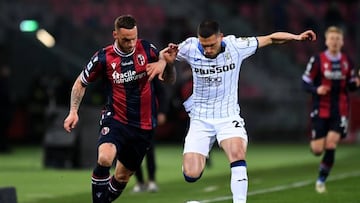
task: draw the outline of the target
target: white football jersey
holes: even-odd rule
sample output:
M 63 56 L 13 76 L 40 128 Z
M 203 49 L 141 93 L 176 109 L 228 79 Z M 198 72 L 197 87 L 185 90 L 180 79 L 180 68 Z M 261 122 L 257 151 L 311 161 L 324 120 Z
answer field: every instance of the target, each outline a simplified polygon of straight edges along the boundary
M 258 46 L 258 42 L 256 37 L 243 37 L 237 38 L 233 35 L 223 37 L 222 46 L 226 49 L 214 59 L 206 58 L 203 54 L 203 49 L 197 37 L 191 37 L 179 44 L 179 51 L 176 59 L 179 61 L 185 61 L 192 67 L 193 81 L 193 94 L 183 103 L 186 110 L 192 118 L 199 118 L 212 119 L 229 117 L 240 114 L 240 107 L 238 103 L 238 84 L 240 69 L 243 60 L 255 53 Z

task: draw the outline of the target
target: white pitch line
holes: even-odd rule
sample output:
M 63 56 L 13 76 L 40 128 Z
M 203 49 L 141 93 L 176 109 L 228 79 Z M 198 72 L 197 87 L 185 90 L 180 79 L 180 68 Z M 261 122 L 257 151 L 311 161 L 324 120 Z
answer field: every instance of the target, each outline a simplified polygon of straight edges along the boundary
M 257 190 L 250 192 L 248 192 L 248 196 L 252 196 L 255 195 L 268 193 L 281 191 L 296 188 L 302 187 L 313 184 L 315 180 L 306 180 L 304 181 L 300 181 L 285 185 L 281 185 L 265 189 Z M 346 179 L 352 177 L 356 177 L 360 176 L 360 171 L 356 171 L 356 172 L 341 174 L 334 176 L 330 176 L 327 182 L 331 182 L 332 181 Z M 212 199 L 204 200 L 199 201 L 199 203 L 206 203 L 219 202 L 232 199 L 232 196 L 225 196 L 216 198 Z

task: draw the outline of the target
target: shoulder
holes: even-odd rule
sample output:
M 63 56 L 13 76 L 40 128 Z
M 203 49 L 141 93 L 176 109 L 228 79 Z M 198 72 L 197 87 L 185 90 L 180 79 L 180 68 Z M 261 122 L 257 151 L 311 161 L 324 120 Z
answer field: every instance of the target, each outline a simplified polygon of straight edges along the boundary
M 150 48 L 158 50 L 157 49 L 157 47 L 152 43 L 146 40 L 142 39 L 138 39 L 137 42 L 139 44 L 140 44 L 146 49 Z
M 315 54 L 310 57 L 307 65 L 310 66 L 308 65 L 312 66 L 316 66 L 320 67 L 320 59 L 321 57 L 325 57 L 325 54 L 322 52 Z
M 223 39 L 225 41 L 232 41 L 236 40 L 236 37 L 233 35 L 226 35 L 228 36 L 224 36 Z
M 257 47 L 257 42 L 258 44 L 256 37 L 237 37 L 234 35 L 228 35 L 223 38 L 223 40 L 224 42 L 233 44 L 239 47 L 244 47 L 242 48 L 254 46 L 256 45 Z
M 180 43 L 180 47 L 190 46 L 194 45 L 198 46 L 197 45 L 199 41 L 197 37 L 190 37 L 188 38 L 182 42 Z

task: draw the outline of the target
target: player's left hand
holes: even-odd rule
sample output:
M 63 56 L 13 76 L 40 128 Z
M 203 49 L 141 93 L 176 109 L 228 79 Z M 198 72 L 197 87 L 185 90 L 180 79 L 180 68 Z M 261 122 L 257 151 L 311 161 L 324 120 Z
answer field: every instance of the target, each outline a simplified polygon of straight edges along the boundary
M 159 79 L 159 80 L 163 81 L 163 75 L 166 65 L 166 61 L 163 59 L 156 62 L 150 63 L 146 65 L 146 69 L 148 77 L 148 81 L 152 81 L 157 74 Z
M 302 32 L 304 33 L 299 34 L 299 40 L 304 41 L 314 41 L 316 40 L 316 36 L 315 32 L 311 30 L 307 30 L 307 31 Z
M 178 45 L 171 43 L 169 43 L 168 47 L 162 50 L 161 52 L 162 56 L 166 61 L 169 65 L 170 64 L 174 63 L 175 60 L 178 52 Z
M 153 78 L 157 75 L 158 75 L 158 79 L 162 81 L 164 80 L 163 75 L 164 71 L 166 67 L 166 64 L 171 64 L 175 61 L 178 50 L 178 46 L 175 44 L 170 43 L 167 47 L 160 51 L 159 56 L 159 61 L 147 64 L 146 70 L 149 77 L 149 81 L 153 80 Z

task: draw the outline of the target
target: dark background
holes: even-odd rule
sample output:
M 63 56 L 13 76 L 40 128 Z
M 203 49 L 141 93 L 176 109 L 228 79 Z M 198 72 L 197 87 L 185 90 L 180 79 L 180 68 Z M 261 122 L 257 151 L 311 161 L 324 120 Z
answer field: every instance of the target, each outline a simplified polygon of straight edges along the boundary
M 44 142 L 45 134 L 54 130 L 61 131 L 63 120 L 69 107 L 70 93 L 73 82 L 89 58 L 100 48 L 113 42 L 112 34 L 114 18 L 123 14 L 132 14 L 138 20 L 139 37 L 152 41 L 160 50 L 170 42 L 177 43 L 195 34 L 196 25 L 207 16 L 219 21 L 224 34 L 233 34 L 237 36 L 255 36 L 269 34 L 275 31 L 288 31 L 294 33 L 299 33 L 307 29 L 312 29 L 318 34 L 318 39 L 315 43 L 307 42 L 303 43 L 291 42 L 286 45 L 269 47 L 262 49 L 245 61 L 242 67 L 239 92 L 241 109 L 251 141 L 307 141 L 309 128 L 309 96 L 301 88 L 301 77 L 310 56 L 324 49 L 324 31 L 327 26 L 334 25 L 342 27 L 345 32 L 345 49 L 358 69 L 360 60 L 360 1 L 290 0 L 246 1 L 224 0 L 202 0 L 180 1 L 148 0 L 0 0 L 0 53 L 1 79 L 1 122 L 5 127 L 6 142 L 13 144 L 40 144 Z M 188 86 L 189 76 L 187 67 L 180 64 L 178 68 L 178 80 L 175 85 L 167 87 L 169 111 L 167 123 L 158 128 L 156 138 L 158 142 L 182 142 L 188 121 L 180 102 L 189 90 Z M 98 83 L 89 87 L 81 107 L 80 119 L 86 120 L 82 125 L 85 130 L 84 135 L 96 138 L 96 130 L 86 130 L 86 126 L 97 125 L 99 117 L 95 115 L 86 119 L 88 109 L 100 110 L 102 101 L 101 87 Z M 33 19 L 38 21 L 41 28 L 45 29 L 56 38 L 56 46 L 48 49 L 37 40 L 34 33 L 24 33 L 19 30 L 19 23 L 25 19 Z M 360 124 L 356 117 L 360 112 L 359 92 L 352 93 L 352 106 L 351 129 L 348 141 L 353 142 L 358 138 Z

